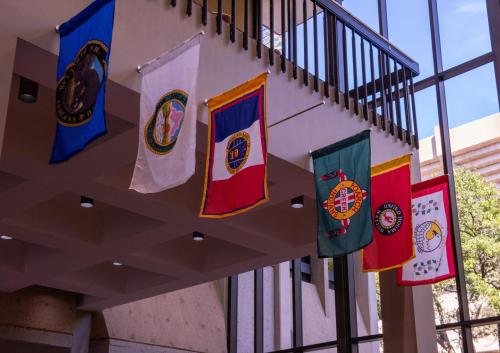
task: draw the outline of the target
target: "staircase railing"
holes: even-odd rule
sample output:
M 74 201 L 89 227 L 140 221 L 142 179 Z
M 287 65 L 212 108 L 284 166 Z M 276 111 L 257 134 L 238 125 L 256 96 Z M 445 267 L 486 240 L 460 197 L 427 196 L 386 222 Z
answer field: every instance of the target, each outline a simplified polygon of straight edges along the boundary
M 243 33 L 243 49 L 248 50 L 249 38 L 256 39 L 256 56 L 261 59 L 262 53 L 266 48 L 270 66 L 275 66 L 277 56 L 282 73 L 292 69 L 293 78 L 298 80 L 300 71 L 304 86 L 313 85 L 315 91 L 329 98 L 332 92 L 335 103 L 344 105 L 346 109 L 352 108 L 356 115 L 362 114 L 365 119 L 403 141 L 418 148 L 418 135 L 413 77 L 419 74 L 419 64 L 333 0 L 213 0 L 199 0 L 195 3 L 202 6 L 201 23 L 206 26 L 209 12 L 216 14 L 216 29 L 218 34 L 222 34 L 223 22 L 229 22 L 230 40 L 235 43 L 237 29 Z M 193 0 L 187 0 L 186 14 L 192 15 Z M 171 0 L 172 5 L 176 6 L 176 0 Z

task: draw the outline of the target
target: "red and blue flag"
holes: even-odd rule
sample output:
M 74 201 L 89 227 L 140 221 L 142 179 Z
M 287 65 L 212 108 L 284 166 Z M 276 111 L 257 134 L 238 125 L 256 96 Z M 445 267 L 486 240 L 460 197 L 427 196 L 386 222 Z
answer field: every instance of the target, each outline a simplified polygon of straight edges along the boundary
M 208 149 L 204 193 L 199 217 L 216 218 L 221 218 L 244 212 L 269 200 L 266 176 L 267 157 L 266 93 L 266 85 L 267 73 L 264 73 L 208 101 Z

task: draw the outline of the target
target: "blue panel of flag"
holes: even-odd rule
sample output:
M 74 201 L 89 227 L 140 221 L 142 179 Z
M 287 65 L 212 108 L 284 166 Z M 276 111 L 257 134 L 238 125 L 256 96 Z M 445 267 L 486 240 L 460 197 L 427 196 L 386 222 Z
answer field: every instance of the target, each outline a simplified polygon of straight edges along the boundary
M 98 137 L 106 133 L 105 110 L 105 86 L 109 68 L 109 58 L 113 27 L 115 0 L 96 0 L 90 5 L 77 15 L 60 26 L 60 49 L 57 73 L 56 104 L 57 125 L 55 140 L 50 161 L 52 164 L 64 161 L 85 148 L 85 146 Z

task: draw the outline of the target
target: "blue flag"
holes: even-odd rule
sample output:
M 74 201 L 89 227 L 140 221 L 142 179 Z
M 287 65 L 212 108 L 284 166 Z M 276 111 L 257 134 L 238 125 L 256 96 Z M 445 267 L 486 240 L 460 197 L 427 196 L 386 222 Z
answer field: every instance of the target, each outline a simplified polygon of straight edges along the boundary
M 60 50 L 57 73 L 56 104 L 57 126 L 50 164 L 64 161 L 85 148 L 88 143 L 106 133 L 106 128 L 104 107 L 105 93 L 105 85 L 108 73 L 110 50 L 113 26 L 115 0 L 96 0 L 80 13 L 60 26 Z

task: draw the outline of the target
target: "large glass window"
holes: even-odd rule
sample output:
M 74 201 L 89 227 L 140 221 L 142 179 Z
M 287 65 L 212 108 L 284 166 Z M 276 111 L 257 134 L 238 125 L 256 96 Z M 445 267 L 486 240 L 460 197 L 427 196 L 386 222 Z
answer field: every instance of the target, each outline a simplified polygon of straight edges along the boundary
M 449 124 L 451 128 L 470 122 L 497 112 L 499 108 L 493 64 L 490 63 L 451 79 L 445 81 L 446 94 Z M 471 134 L 478 133 L 471 131 Z
M 477 353 L 485 353 L 498 351 L 500 347 L 499 336 L 499 324 L 494 324 L 492 325 L 488 325 L 476 327 L 472 327 L 473 340 L 475 351 Z
M 437 0 L 442 51 L 444 70 L 452 67 L 491 51 L 491 46 L 488 23 L 486 4 L 486 0 Z
M 417 122 L 419 137 L 421 139 L 428 138 L 434 135 L 439 124 L 437 102 L 436 93 L 436 89 L 434 85 L 423 90 L 419 91 L 415 93 L 415 99 L 417 115 Z
M 437 283 L 432 286 L 435 318 L 436 325 L 448 324 L 457 322 L 460 320 L 459 315 L 459 306 L 456 285 L 455 278 L 446 280 Z M 448 333 L 444 332 L 437 336 L 439 337 L 446 334 Z
M 388 26 L 389 36 L 389 40 L 419 63 L 420 73 L 419 79 L 425 78 L 433 74 L 433 65 L 430 27 L 429 23 L 428 4 L 428 0 L 414 0 L 410 1 L 392 0 L 387 0 Z M 409 12 L 412 16 L 408 16 Z
M 462 342 L 462 338 L 460 329 L 452 329 L 454 330 L 438 331 L 437 333 L 438 353 L 457 353 L 462 352 L 461 348 Z
M 376 32 L 379 32 L 379 25 L 378 4 L 378 0 L 344 0 L 341 5 L 344 7 L 356 17 L 369 26 Z

